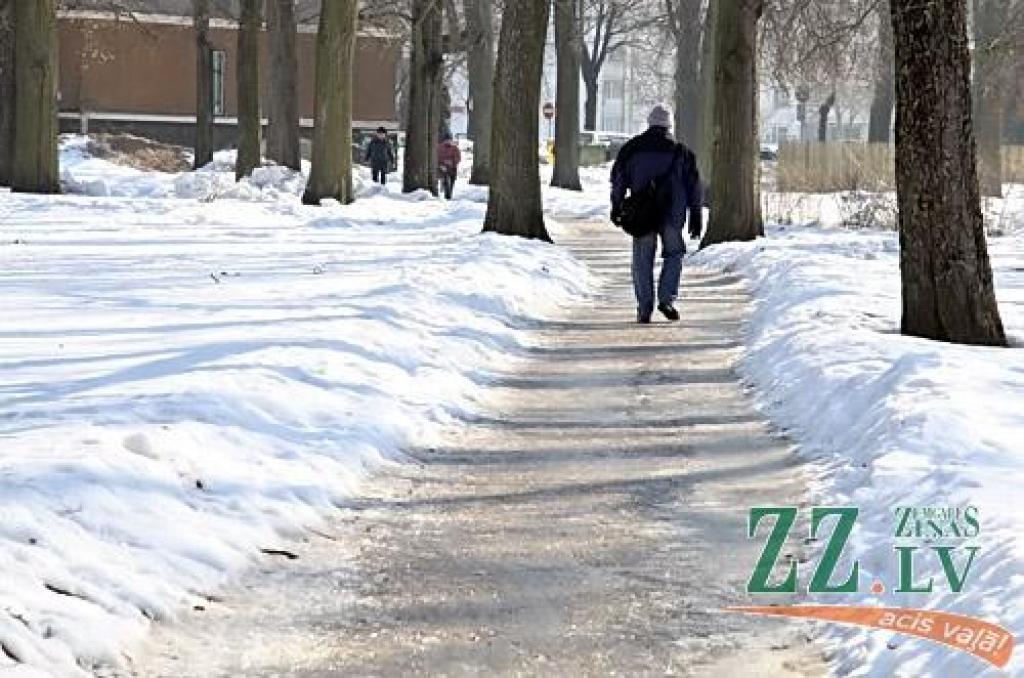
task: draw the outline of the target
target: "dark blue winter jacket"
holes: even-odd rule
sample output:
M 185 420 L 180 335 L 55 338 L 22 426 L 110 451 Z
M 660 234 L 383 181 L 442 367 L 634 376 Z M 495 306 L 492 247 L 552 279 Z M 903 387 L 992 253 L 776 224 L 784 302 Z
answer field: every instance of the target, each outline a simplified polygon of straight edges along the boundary
M 631 139 L 620 151 L 613 167 L 611 177 L 612 187 L 611 200 L 613 213 L 619 212 L 627 193 L 639 191 L 668 172 L 678 151 L 682 154 L 670 179 L 672 183 L 672 208 L 665 216 L 665 225 L 674 225 L 682 229 L 689 213 L 691 232 L 699 232 L 702 225 L 702 207 L 701 184 L 694 154 L 682 144 L 677 144 L 665 128 L 651 127 L 645 132 Z

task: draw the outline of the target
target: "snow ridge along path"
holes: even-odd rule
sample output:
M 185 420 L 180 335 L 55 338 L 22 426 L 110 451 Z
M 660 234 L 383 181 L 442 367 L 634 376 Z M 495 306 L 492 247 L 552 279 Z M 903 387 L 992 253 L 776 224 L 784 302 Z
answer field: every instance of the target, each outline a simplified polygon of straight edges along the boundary
M 743 601 L 743 588 L 761 545 L 745 539 L 745 513 L 751 505 L 798 505 L 805 496 L 805 477 L 789 442 L 776 436 L 754 409 L 734 371 L 748 298 L 740 280 L 726 275 L 686 269 L 680 325 L 634 326 L 626 241 L 606 224 L 574 224 L 558 237 L 602 279 L 602 291 L 562 320 L 541 323 L 528 336 L 532 341 L 486 396 L 488 414 L 451 430 L 443 445 L 409 451 L 417 463 L 390 467 L 368 485 L 326 537 L 314 537 L 297 549 L 298 560 L 269 561 L 178 625 L 160 627 L 136 663 L 136 676 L 654 675 L 743 676 L 824 675 L 828 671 L 819 651 L 796 624 L 724 614 L 720 608 Z

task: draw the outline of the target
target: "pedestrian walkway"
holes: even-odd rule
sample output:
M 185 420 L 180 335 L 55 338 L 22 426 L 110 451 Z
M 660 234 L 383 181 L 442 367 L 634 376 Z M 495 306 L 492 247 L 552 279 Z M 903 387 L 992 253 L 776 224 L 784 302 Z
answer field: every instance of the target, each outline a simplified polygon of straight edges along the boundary
M 484 676 L 817 676 L 826 673 L 818 648 L 807 642 L 802 626 L 721 612 L 738 601 L 762 544 L 746 540 L 745 512 L 752 505 L 799 505 L 804 497 L 804 477 L 791 448 L 754 409 L 734 370 L 740 330 L 750 302 L 740 281 L 727 275 L 685 270 L 680 323 L 636 326 L 628 268 L 628 243 L 610 226 L 581 224 L 559 239 L 589 264 L 604 283 L 601 293 L 560 319 L 539 325 L 530 335 L 531 347 L 489 390 L 489 412 L 449 433 L 443 446 L 411 451 L 417 463 L 398 466 L 376 477 L 326 538 L 316 538 L 297 551 L 298 560 L 271 562 L 179 625 L 159 630 L 137 669 L 144 676 L 405 676 L 409 675 Z

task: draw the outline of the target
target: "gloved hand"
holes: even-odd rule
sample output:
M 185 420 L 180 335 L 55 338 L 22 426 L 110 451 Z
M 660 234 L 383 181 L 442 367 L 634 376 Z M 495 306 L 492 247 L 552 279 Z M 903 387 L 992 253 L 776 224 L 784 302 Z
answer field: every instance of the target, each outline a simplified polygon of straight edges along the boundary
M 688 226 L 689 234 L 692 239 L 698 239 L 701 237 L 703 229 L 703 213 L 700 207 L 691 209 L 688 221 Z
M 622 211 L 621 206 L 613 206 L 611 211 L 611 215 L 610 217 L 613 224 L 617 226 L 621 226 L 622 216 Z

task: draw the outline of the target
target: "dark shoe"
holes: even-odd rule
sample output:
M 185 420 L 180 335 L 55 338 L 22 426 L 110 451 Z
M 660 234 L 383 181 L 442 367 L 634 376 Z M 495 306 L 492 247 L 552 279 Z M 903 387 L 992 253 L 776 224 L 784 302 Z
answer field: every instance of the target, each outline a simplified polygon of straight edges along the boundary
M 680 314 L 671 303 L 663 303 L 658 305 L 658 309 L 665 317 L 665 318 L 672 322 L 676 322 L 680 320 Z
M 638 310 L 637 319 L 638 324 L 651 324 L 651 313 Z

